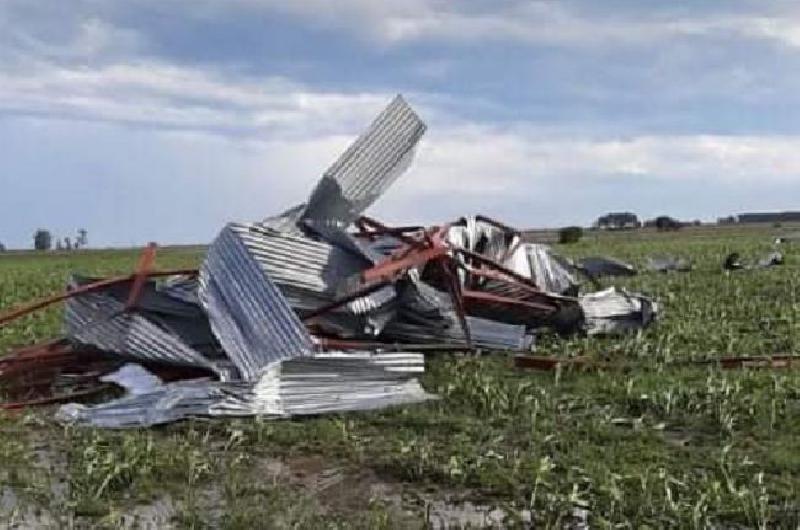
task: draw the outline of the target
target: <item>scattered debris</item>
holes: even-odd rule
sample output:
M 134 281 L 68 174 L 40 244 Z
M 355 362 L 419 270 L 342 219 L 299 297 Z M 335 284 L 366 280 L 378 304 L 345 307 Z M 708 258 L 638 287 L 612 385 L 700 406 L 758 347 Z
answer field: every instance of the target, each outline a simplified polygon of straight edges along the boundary
M 776 237 L 774 241 L 774 245 L 787 244 L 793 244 L 800 243 L 800 232 L 793 232 Z
M 745 268 L 741 261 L 741 255 L 737 252 L 733 252 L 727 255 L 723 263 L 723 269 L 728 271 L 739 270 Z
M 758 261 L 757 268 L 765 268 L 782 265 L 784 264 L 784 257 L 782 253 L 777 251 L 772 251 L 766 256 Z
M 658 312 L 658 306 L 656 302 L 642 295 L 620 290 L 611 287 L 603 291 L 587 294 L 580 297 L 580 303 L 584 318 L 583 326 L 588 335 L 609 335 L 638 330 L 647 326 L 654 320 Z
M 577 273 L 582 271 L 592 279 L 602 276 L 627 276 L 637 273 L 632 266 L 609 258 L 586 258 L 576 266 L 545 245 L 522 242 L 520 231 L 484 216 L 465 217 L 439 226 L 390 227 L 363 214 L 409 166 L 415 146 L 427 127 L 399 95 L 323 175 L 307 202 L 260 222 L 227 224 L 210 246 L 199 270 L 154 271 L 156 245 L 146 247 L 133 274 L 104 280 L 75 276 L 67 284 L 67 292 L 0 315 L 0 324 L 63 300 L 65 338 L 19 351 L 0 359 L 0 382 L 17 401 L 4 405 L 10 407 L 77 400 L 87 395 L 110 397 L 98 404 L 70 403 L 59 408 L 57 419 L 71 423 L 114 428 L 158 425 L 190 417 L 257 416 L 273 418 L 377 408 L 433 400 L 415 378 L 424 371 L 424 352 L 444 350 L 533 350 L 535 333 L 548 326 L 563 333 L 614 334 L 643 328 L 655 320 L 658 304 L 643 295 L 610 288 L 599 292 L 583 292 Z
M 769 268 L 775 266 L 779 266 L 784 264 L 784 257 L 782 253 L 776 250 L 759 259 L 755 264 L 747 264 L 742 262 L 738 252 L 733 252 L 727 256 L 723 264 L 723 269 L 728 271 L 745 269 L 748 270 Z
M 552 371 L 568 369 L 588 371 L 628 371 L 637 368 L 641 368 L 641 364 L 595 359 L 586 356 L 570 357 L 536 356 L 535 355 L 522 354 L 514 356 L 514 363 L 517 368 L 544 371 Z M 675 367 L 690 366 L 718 366 L 723 369 L 787 369 L 800 366 L 800 356 L 795 355 L 778 354 L 767 356 L 751 356 L 724 357 L 717 359 L 678 361 L 673 361 L 665 364 L 665 366 Z
M 591 279 L 597 279 L 602 277 L 631 276 L 635 276 L 637 272 L 636 268 L 632 265 L 610 257 L 589 257 L 579 260 L 575 265 Z
M 671 271 L 682 272 L 687 272 L 693 270 L 693 264 L 687 259 L 671 256 L 661 256 L 657 257 L 647 257 L 646 268 L 651 271 L 667 273 Z

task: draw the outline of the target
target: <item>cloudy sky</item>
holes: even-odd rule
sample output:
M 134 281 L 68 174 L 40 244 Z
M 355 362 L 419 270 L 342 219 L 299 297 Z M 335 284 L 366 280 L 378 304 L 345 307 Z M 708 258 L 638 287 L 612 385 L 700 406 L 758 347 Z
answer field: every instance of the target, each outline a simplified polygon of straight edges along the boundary
M 709 219 L 745 210 L 800 209 L 800 8 L 796 2 L 740 1 L 645 2 L 633 0 L 576 1 L 318 0 L 0 0 L 0 240 L 11 246 L 30 246 L 34 229 L 45 226 L 62 236 L 87 227 L 92 245 L 207 242 L 226 220 L 257 220 L 303 200 L 326 167 L 397 92 L 403 94 L 430 126 L 411 169 L 369 212 L 393 222 L 437 222 L 479 211 L 522 227 L 586 224 L 608 210 L 632 210 L 645 217 L 666 213 L 689 219 Z

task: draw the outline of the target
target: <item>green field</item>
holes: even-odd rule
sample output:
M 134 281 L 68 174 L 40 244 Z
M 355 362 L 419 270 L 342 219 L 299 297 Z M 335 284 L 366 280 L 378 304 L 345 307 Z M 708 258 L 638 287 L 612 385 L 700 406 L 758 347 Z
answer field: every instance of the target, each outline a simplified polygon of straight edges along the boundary
M 475 357 L 430 355 L 423 385 L 442 399 L 418 406 L 293 421 L 195 421 L 146 430 L 121 432 L 66 428 L 53 424 L 51 408 L 0 416 L 0 514 L 11 524 L 114 528 L 147 524 L 192 528 L 419 528 L 446 515 L 466 517 L 471 507 L 495 507 L 505 512 L 507 526 L 516 527 L 530 514 L 538 528 L 562 528 L 586 514 L 592 528 L 797 527 L 800 523 L 800 376 L 796 370 L 722 370 L 714 365 L 688 365 L 685 361 L 725 356 L 800 353 L 800 247 L 787 249 L 787 265 L 767 270 L 723 274 L 719 265 L 730 250 L 755 259 L 770 249 L 770 229 L 758 230 L 596 237 L 560 250 L 569 255 L 607 254 L 641 265 L 646 255 L 669 252 L 694 259 L 696 270 L 686 274 L 647 273 L 615 283 L 654 295 L 663 305 L 663 317 L 645 332 L 622 339 L 542 338 L 539 355 L 588 356 L 629 365 L 625 371 L 536 373 L 515 371 L 507 354 L 497 353 Z M 137 259 L 134 251 L 100 251 L 60 255 L 17 255 L 0 257 L 0 308 L 62 289 L 69 271 L 102 274 L 130 271 Z M 60 313 L 58 308 L 25 319 L 0 331 L 1 351 L 59 333 Z M 199 250 L 164 250 L 157 259 L 160 267 L 190 266 L 202 259 Z

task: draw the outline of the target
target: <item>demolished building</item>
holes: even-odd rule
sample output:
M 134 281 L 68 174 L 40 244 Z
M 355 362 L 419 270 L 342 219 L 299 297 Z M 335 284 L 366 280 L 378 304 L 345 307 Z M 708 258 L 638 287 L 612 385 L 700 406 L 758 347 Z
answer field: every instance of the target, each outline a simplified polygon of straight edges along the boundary
M 544 245 L 524 243 L 518 230 L 484 216 L 465 217 L 437 226 L 390 227 L 363 214 L 409 166 L 426 125 L 399 95 L 323 175 L 305 203 L 260 221 L 228 223 L 212 242 L 198 271 L 152 271 L 155 246 L 146 249 L 134 275 L 108 279 L 72 277 L 66 293 L 0 317 L 0 324 L 52 302 L 65 300 L 64 339 L 17 352 L 0 360 L 0 382 L 20 391 L 21 403 L 63 402 L 114 386 L 128 392 L 121 397 L 93 405 L 69 403 L 56 414 L 61 421 L 104 427 L 146 426 L 200 416 L 250 416 L 279 417 L 376 408 L 435 399 L 422 388 L 416 378 L 424 371 L 424 352 L 444 350 L 531 351 L 538 331 L 552 327 L 562 333 L 613 334 L 650 325 L 659 307 L 644 295 L 613 290 L 583 293 L 579 268 Z M 80 392 L 57 393 L 65 374 L 74 375 L 90 364 L 94 368 Z M 37 386 L 26 386 L 22 375 L 47 365 Z

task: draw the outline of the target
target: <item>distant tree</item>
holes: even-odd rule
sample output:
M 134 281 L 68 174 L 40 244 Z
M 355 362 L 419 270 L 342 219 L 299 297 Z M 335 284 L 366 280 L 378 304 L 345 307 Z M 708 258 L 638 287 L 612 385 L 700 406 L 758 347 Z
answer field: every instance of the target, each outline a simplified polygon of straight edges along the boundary
M 63 249 L 63 245 L 60 239 L 57 238 L 56 241 L 55 251 L 62 251 Z
M 77 232 L 78 234 L 76 238 L 75 244 L 75 248 L 85 248 L 88 244 L 88 233 L 86 229 L 80 228 Z
M 569 226 L 563 228 L 559 230 L 559 243 L 564 244 L 569 244 L 578 242 L 582 238 L 583 234 L 583 229 L 579 226 Z
M 64 249 L 68 251 L 72 250 L 73 248 L 72 242 L 70 237 L 66 236 L 65 238 L 64 236 Z
M 52 235 L 48 230 L 44 229 L 38 229 L 34 235 L 34 249 L 42 251 L 50 250 L 52 247 Z
M 682 226 L 681 222 L 671 217 L 667 216 L 660 216 L 655 219 L 655 224 L 656 228 L 660 231 L 670 231 L 679 230 Z
M 7 250 L 5 246 L 1 241 L 0 243 L 0 253 L 5 252 Z

